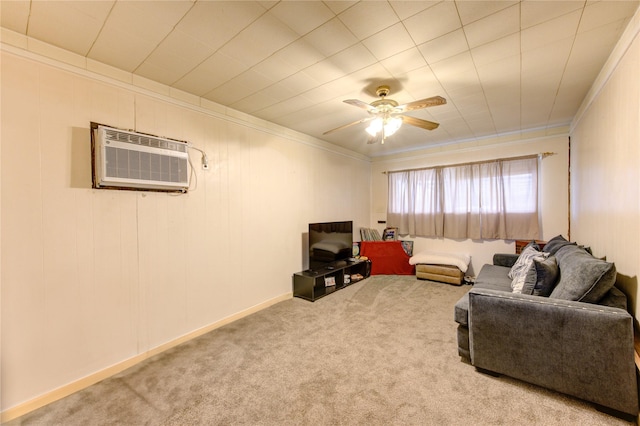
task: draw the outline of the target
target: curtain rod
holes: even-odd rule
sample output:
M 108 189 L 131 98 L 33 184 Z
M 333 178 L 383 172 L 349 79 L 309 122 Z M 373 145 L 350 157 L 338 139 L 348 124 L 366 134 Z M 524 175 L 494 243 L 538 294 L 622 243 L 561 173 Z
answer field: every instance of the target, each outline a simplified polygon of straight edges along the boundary
M 538 157 L 543 158 L 558 154 L 555 152 L 544 152 L 542 153 L 512 157 L 501 158 L 490 160 L 469 162 L 453 164 L 442 165 L 426 167 L 406 169 L 399 170 L 385 171 L 381 172 L 384 174 L 404 172 L 412 171 L 425 170 L 437 168 L 441 168 L 471 165 L 489 163 L 501 161 L 512 160 L 516 160 L 532 158 Z

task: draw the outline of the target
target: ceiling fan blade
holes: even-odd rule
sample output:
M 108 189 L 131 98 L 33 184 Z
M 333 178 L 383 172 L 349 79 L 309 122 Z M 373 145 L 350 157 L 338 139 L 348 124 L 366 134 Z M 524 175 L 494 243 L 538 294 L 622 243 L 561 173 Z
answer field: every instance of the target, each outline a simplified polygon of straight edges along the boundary
M 342 101 L 344 102 L 351 105 L 367 110 L 369 112 L 376 112 L 376 108 L 367 103 L 366 102 L 355 99 L 349 99 Z
M 409 116 L 400 116 L 404 123 L 418 127 L 428 130 L 432 130 L 436 129 L 439 125 L 439 123 L 429 121 Z
M 333 129 L 327 131 L 322 134 L 325 135 L 332 133 L 336 131 L 342 130 L 351 126 L 369 121 L 375 118 L 376 117 L 368 117 L 357 121 L 343 125 Z
M 428 98 L 412 102 L 396 107 L 395 110 L 399 112 L 403 112 L 415 110 L 433 106 L 441 105 L 446 104 L 446 99 L 440 96 L 436 96 Z

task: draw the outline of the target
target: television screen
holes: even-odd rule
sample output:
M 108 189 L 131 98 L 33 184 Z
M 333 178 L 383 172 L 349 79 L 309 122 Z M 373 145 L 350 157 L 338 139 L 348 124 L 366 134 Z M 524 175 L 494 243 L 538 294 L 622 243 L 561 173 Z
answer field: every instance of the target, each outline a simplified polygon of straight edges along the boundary
M 343 260 L 352 257 L 353 233 L 353 225 L 352 221 L 344 221 L 342 222 L 337 222 L 315 223 L 309 224 L 309 266 L 311 270 L 317 269 L 339 260 Z

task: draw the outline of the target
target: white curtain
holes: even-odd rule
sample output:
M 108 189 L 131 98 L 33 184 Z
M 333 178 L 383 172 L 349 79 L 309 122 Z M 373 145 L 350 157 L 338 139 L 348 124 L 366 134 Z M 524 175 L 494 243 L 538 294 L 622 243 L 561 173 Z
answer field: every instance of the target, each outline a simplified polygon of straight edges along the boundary
M 398 227 L 398 234 L 431 237 L 444 237 L 458 239 L 539 239 L 537 175 L 538 156 L 531 157 L 395 172 L 389 172 L 389 190 L 387 220 L 388 227 Z

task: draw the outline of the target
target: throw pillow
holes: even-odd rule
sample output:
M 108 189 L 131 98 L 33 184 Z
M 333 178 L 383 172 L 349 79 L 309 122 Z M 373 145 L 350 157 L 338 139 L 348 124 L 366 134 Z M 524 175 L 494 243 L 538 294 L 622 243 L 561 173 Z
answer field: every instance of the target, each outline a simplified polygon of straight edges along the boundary
M 528 267 L 529 259 L 534 256 L 540 253 L 540 251 L 530 244 L 529 244 L 523 248 L 520 254 L 508 273 L 508 277 L 513 279 L 516 273 L 522 269 Z
M 511 287 L 514 293 L 521 293 L 523 288 L 526 276 L 533 263 L 534 258 L 541 260 L 546 259 L 549 255 L 546 253 L 540 252 L 531 246 L 527 246 L 522 252 L 518 259 L 509 272 L 508 275 L 512 280 Z
M 560 271 L 560 280 L 550 296 L 552 298 L 596 303 L 605 296 L 608 291 L 614 286 L 616 279 L 616 270 L 614 264 L 595 258 L 577 245 L 569 245 L 561 248 L 557 251 L 556 256 Z
M 536 258 L 532 258 L 532 264 L 525 277 L 521 294 L 532 294 L 537 296 L 548 297 L 554 289 L 559 276 L 559 270 L 556 258 L 554 256 L 550 256 L 543 260 Z
M 545 246 L 543 247 L 542 251 L 550 254 L 551 255 L 555 255 L 559 249 L 567 245 L 576 245 L 576 243 L 572 243 L 565 239 L 562 235 L 558 235 L 547 242 Z

